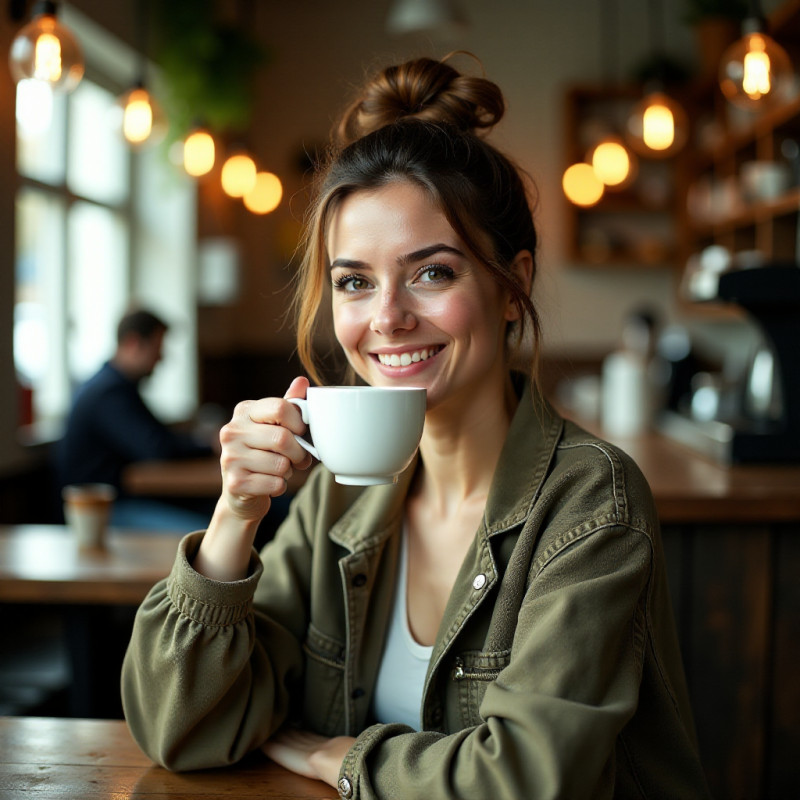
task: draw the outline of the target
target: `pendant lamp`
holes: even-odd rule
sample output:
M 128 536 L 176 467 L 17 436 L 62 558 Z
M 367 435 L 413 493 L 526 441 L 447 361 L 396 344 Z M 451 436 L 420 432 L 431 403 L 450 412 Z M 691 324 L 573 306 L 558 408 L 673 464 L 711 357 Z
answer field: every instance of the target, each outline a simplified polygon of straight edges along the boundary
M 20 30 L 12 42 L 9 55 L 9 65 L 12 76 L 16 83 L 27 78 L 44 82 L 56 91 L 69 92 L 76 88 L 84 75 L 84 64 L 82 50 L 78 41 L 71 31 L 57 20 L 57 4 L 48 0 L 36 2 L 33 9 L 32 20 Z
M 664 158 L 672 156 L 679 152 L 687 142 L 689 130 L 688 118 L 680 103 L 667 92 L 664 75 L 646 82 L 644 97 L 633 108 L 628 119 L 626 136 L 630 145 L 639 155 L 649 158 Z M 649 5 L 650 36 L 653 50 L 657 60 L 665 58 L 662 44 L 663 32 L 663 13 L 659 0 L 650 0 Z
M 793 87 L 794 77 L 792 63 L 784 48 L 766 33 L 767 25 L 758 0 L 751 0 L 749 14 L 742 24 L 742 37 L 731 45 L 723 54 L 719 69 L 719 83 L 724 96 L 735 106 L 752 111 L 757 111 L 786 100 Z

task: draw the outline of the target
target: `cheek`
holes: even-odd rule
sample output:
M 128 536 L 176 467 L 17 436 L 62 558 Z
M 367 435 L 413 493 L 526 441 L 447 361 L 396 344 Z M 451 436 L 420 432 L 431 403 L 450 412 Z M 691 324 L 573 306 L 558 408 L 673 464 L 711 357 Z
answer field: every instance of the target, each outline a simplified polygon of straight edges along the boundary
M 337 340 L 344 349 L 355 349 L 364 329 L 364 321 L 354 304 L 346 304 L 333 307 L 333 320 L 334 332 Z
M 502 320 L 502 315 L 497 308 L 492 297 L 487 297 L 483 301 L 478 295 L 456 299 L 450 298 L 444 298 L 439 302 L 431 303 L 428 307 L 428 319 L 442 329 L 447 331 L 455 338 L 470 338 L 479 331 L 484 335 L 487 327 L 494 328 L 505 324 Z

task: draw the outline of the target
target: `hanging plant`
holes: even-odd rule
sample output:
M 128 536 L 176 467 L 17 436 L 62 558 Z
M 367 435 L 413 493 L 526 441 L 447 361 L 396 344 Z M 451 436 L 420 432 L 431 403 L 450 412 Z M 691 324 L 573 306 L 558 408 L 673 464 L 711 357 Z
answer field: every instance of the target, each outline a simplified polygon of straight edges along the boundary
M 171 0 L 167 3 L 156 3 L 155 32 L 155 55 L 162 72 L 164 88 L 164 104 L 171 122 L 171 139 L 182 138 L 199 121 L 216 133 L 245 130 L 250 122 L 254 101 L 254 83 L 257 70 L 268 63 L 268 51 L 241 26 L 219 20 L 213 0 Z

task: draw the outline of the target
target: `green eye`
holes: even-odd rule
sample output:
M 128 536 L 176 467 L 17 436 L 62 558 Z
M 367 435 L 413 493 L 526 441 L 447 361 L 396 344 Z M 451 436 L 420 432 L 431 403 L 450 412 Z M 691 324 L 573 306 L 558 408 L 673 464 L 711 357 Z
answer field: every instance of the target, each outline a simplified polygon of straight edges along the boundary
M 448 280 L 454 276 L 453 270 L 449 267 L 442 265 L 431 265 L 423 268 L 419 275 L 419 281 L 426 283 L 436 283 Z

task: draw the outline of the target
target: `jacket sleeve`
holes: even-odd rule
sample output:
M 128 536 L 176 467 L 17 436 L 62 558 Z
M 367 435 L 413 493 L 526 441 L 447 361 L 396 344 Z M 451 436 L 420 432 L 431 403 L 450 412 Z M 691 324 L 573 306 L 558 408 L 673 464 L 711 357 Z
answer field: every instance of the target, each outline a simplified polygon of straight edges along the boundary
M 115 391 L 107 392 L 103 403 L 95 407 L 92 423 L 109 445 L 125 460 L 134 461 L 157 459 L 172 459 L 213 454 L 212 447 L 197 441 L 189 434 L 174 430 L 156 418 L 136 390 L 118 387 Z
M 342 763 L 340 790 L 344 796 L 362 799 L 384 797 L 424 797 L 434 800 L 450 798 L 524 797 L 528 800 L 562 797 L 580 798 L 612 796 L 613 788 L 613 760 L 617 736 L 636 709 L 647 629 L 646 601 L 652 568 L 652 546 L 647 534 L 611 522 L 607 527 L 572 531 L 561 538 L 561 547 L 550 555 L 533 578 L 521 609 L 508 664 L 488 686 L 480 706 L 480 724 L 455 733 L 416 732 L 399 725 L 374 725 L 362 733 Z
M 191 534 L 183 539 L 170 576 L 153 587 L 137 613 L 122 671 L 122 704 L 132 734 L 145 753 L 157 763 L 177 771 L 233 764 L 265 741 L 288 717 L 292 685 L 302 671 L 302 651 L 297 631 L 305 630 L 302 590 L 291 590 L 293 577 L 307 573 L 309 558 L 302 534 L 287 519 L 279 534 L 289 562 L 282 578 L 288 588 L 283 618 L 254 608 L 253 597 L 264 568 L 254 550 L 247 579 L 229 583 L 213 581 L 192 570 L 191 561 L 203 534 Z

